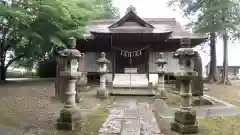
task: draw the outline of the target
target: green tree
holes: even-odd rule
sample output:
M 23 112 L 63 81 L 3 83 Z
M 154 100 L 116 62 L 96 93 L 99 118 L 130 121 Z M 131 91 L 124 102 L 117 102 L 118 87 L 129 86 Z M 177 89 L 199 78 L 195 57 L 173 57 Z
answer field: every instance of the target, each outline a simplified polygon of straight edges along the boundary
M 95 19 L 107 19 L 118 18 L 120 17 L 120 13 L 118 8 L 114 6 L 113 5 L 113 1 L 111 0 L 95 0 L 96 8 L 97 6 L 100 10 L 101 11 L 97 13 L 99 14 L 97 14 Z
M 189 17 L 192 22 L 188 24 L 191 27 L 195 30 L 196 33 L 201 33 L 209 35 L 210 43 L 210 53 L 211 57 L 210 68 L 210 73 L 207 80 L 216 82 L 218 79 L 217 80 L 216 67 L 216 37 L 218 36 L 222 38 L 224 46 L 224 52 L 223 71 L 223 75 L 222 75 L 220 83 L 226 84 L 230 84 L 228 77 L 228 47 L 227 42 L 228 44 L 229 37 L 233 38 L 238 36 L 239 30 L 240 16 L 239 12 L 240 10 L 239 1 L 237 0 L 195 0 L 191 1 L 187 0 L 171 0 L 169 4 L 177 6 L 181 8 L 184 14 L 184 16 Z M 193 19 L 194 16 L 197 16 L 197 19 Z
M 87 24 L 89 18 L 93 18 L 96 11 L 95 7 L 93 7 L 91 3 L 85 1 L 77 0 L 23 0 L 19 1 L 13 0 L 9 3 L 0 4 L 0 34 L 1 32 L 0 41 L 0 62 L 1 64 L 0 69 L 1 73 L 0 80 L 6 80 L 6 71 L 9 66 L 14 62 L 21 60 L 28 60 L 32 62 L 42 59 L 45 55 L 48 52 L 54 48 L 60 46 L 65 46 L 65 40 L 69 37 L 81 37 L 85 30 L 84 28 Z M 6 54 L 9 50 L 15 53 L 14 54 L 7 64 L 5 64 Z

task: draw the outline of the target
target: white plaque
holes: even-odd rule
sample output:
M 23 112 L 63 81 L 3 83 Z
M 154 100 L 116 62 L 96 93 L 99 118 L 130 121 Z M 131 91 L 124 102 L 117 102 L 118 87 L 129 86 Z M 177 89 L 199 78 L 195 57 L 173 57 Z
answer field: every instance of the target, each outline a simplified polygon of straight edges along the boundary
M 76 60 L 71 60 L 71 71 L 73 72 L 78 70 L 78 65 L 79 67 L 78 62 L 77 60 Z

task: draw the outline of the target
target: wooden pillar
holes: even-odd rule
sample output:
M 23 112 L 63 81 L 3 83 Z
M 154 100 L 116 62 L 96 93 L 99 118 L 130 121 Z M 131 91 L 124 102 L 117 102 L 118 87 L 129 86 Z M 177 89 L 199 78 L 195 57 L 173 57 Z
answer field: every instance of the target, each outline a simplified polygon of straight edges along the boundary
M 116 55 L 116 51 L 113 47 L 112 50 L 112 54 L 113 52 L 112 57 L 112 81 L 114 81 L 115 75 L 115 67 Z
M 151 50 L 149 45 L 149 48 L 147 50 L 146 61 L 146 65 L 147 75 L 148 81 L 149 79 L 149 60 L 150 52 Z
M 166 75 L 167 79 L 166 83 L 169 84 L 170 82 L 170 76 L 168 72 Z

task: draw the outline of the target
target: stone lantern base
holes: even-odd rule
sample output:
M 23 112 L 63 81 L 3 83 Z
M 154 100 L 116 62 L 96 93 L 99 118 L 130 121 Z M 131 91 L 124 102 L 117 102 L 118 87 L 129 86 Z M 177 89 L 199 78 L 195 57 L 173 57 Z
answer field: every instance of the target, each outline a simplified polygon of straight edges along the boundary
M 108 98 L 109 94 L 109 92 L 107 88 L 98 88 L 97 91 L 97 95 L 95 95 L 99 98 Z
M 57 120 L 57 129 L 60 130 L 74 130 L 78 128 L 81 128 L 83 123 L 83 118 L 81 114 L 80 109 L 76 107 L 72 107 L 74 108 L 63 108 L 60 112 L 60 116 Z
M 157 84 L 155 94 L 155 98 L 163 99 L 167 99 L 166 92 L 165 90 L 161 90 L 163 89 L 158 85 Z
M 196 111 L 192 109 L 187 110 L 181 109 L 180 109 L 176 111 L 174 115 L 175 115 L 174 122 L 171 123 L 171 130 L 174 131 L 175 131 L 182 134 L 193 134 L 198 133 L 198 126 L 196 120 Z

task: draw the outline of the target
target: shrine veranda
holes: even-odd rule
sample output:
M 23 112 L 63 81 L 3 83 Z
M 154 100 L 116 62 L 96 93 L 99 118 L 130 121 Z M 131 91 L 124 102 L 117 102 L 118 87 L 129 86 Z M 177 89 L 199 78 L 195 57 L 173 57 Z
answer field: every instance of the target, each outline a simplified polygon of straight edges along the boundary
M 121 81 L 126 80 L 131 72 L 132 79 L 142 76 L 143 80 L 141 83 L 147 83 L 151 82 L 155 85 L 158 77 L 156 71 L 156 65 L 155 63 L 158 57 L 158 52 L 163 52 L 168 64 L 166 65 L 167 75 L 166 74 L 167 80 L 174 78 L 173 74 L 179 70 L 178 60 L 172 58 L 172 53 L 181 47 L 182 39 L 186 38 L 190 39 L 190 46 L 193 47 L 206 41 L 206 37 L 194 35 L 189 33 L 173 18 L 143 18 L 139 17 L 134 9 L 128 9 L 125 15 L 119 19 L 115 19 L 97 20 L 91 21 L 87 27 L 88 33 L 84 38 L 78 39 L 76 48 L 81 52 L 84 53 L 84 62 L 80 64 L 80 68 L 83 72 L 87 72 L 89 75 L 93 74 L 97 74 L 98 66 L 96 63 L 97 58 L 99 57 L 101 52 L 105 52 L 107 59 L 111 61 L 108 67 L 109 71 L 108 76 L 108 82 Z M 120 80 L 122 76 L 123 80 Z

